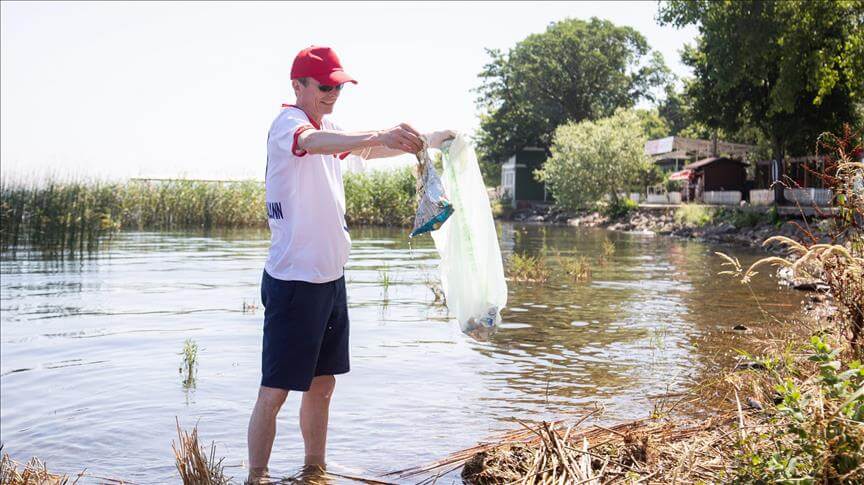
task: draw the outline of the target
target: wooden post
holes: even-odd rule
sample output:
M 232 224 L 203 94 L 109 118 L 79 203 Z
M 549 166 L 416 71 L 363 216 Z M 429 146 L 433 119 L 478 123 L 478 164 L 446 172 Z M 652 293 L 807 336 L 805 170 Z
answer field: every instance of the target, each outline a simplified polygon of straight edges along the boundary
M 785 197 L 783 192 L 784 186 L 782 182 L 782 178 L 785 171 L 784 168 L 784 164 L 782 159 L 773 159 L 771 162 L 771 176 L 772 186 L 774 190 L 774 201 L 775 205 L 782 205 L 785 201 Z

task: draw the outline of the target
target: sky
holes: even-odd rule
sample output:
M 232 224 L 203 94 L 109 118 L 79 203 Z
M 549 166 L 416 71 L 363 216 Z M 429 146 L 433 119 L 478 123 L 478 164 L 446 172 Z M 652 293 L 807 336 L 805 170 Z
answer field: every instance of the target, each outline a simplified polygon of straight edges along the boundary
M 0 3 L 0 171 L 7 177 L 121 178 L 130 177 L 182 177 L 215 179 L 264 178 L 267 130 L 283 102 L 294 101 L 289 79 L 292 60 L 298 51 L 312 44 L 334 47 L 346 71 L 360 83 L 346 86 L 332 116 L 347 130 L 384 129 L 405 121 L 423 132 L 448 128 L 472 133 L 479 125 L 472 90 L 480 84 L 477 75 L 488 60 L 485 48 L 508 49 L 531 33 L 542 32 L 553 21 L 594 16 L 636 28 L 663 57 L 673 72 L 683 77 L 690 72 L 680 63 L 679 50 L 698 34 L 693 26 L 682 30 L 656 25 L 657 2 L 396 3 L 154 2 L 33 3 L 5 2 Z

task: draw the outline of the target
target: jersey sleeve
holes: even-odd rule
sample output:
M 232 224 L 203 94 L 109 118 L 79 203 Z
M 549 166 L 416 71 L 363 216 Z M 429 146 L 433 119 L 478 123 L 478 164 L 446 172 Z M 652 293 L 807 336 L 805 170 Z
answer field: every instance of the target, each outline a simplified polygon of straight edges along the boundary
M 303 132 L 314 128 L 305 117 L 298 116 L 288 113 L 286 113 L 275 121 L 271 129 L 269 139 L 269 143 L 271 147 L 291 154 L 297 157 L 301 157 L 307 154 L 307 152 L 298 148 L 298 138 Z

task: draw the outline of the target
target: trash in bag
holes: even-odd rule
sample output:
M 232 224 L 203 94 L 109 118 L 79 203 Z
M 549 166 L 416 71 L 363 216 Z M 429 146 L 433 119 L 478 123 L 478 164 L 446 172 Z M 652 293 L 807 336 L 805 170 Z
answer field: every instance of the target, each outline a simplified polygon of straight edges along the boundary
M 436 230 L 453 214 L 453 207 L 447 197 L 439 177 L 429 156 L 425 138 L 424 139 L 424 148 L 417 154 L 418 162 L 418 167 L 416 191 L 418 198 L 418 204 L 413 229 L 409 236 L 411 238 L 424 233 Z
M 483 181 L 476 155 L 467 135 L 459 134 L 444 150 L 444 166 L 441 180 L 453 206 L 453 213 L 448 222 L 431 234 L 441 258 L 441 281 L 446 303 L 452 315 L 456 317 L 463 332 L 479 340 L 486 339 L 496 331 L 501 319 L 501 311 L 507 303 L 507 288 L 497 234 L 486 187 Z

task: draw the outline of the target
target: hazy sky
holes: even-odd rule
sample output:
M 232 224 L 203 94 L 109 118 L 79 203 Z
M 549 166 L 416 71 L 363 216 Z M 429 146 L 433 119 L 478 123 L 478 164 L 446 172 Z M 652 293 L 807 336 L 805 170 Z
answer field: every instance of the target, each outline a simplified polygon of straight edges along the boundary
M 161 3 L 41 3 L 2 2 L 0 54 L 0 124 L 3 173 L 82 175 L 91 177 L 180 176 L 211 178 L 263 177 L 267 131 L 282 102 L 293 101 L 288 74 L 295 53 L 311 44 L 332 46 L 340 56 L 346 70 L 361 83 L 345 87 L 333 116 L 347 129 L 381 129 L 405 120 L 423 131 L 445 128 L 473 131 L 477 126 L 473 89 L 478 85 L 477 75 L 487 60 L 484 47 L 507 49 L 531 33 L 542 32 L 550 22 L 570 17 L 587 19 L 595 16 L 638 29 L 679 76 L 688 73 L 679 61 L 678 50 L 696 36 L 695 28 L 677 30 L 655 24 L 656 2 L 538 3 L 238 3 L 219 2 Z

